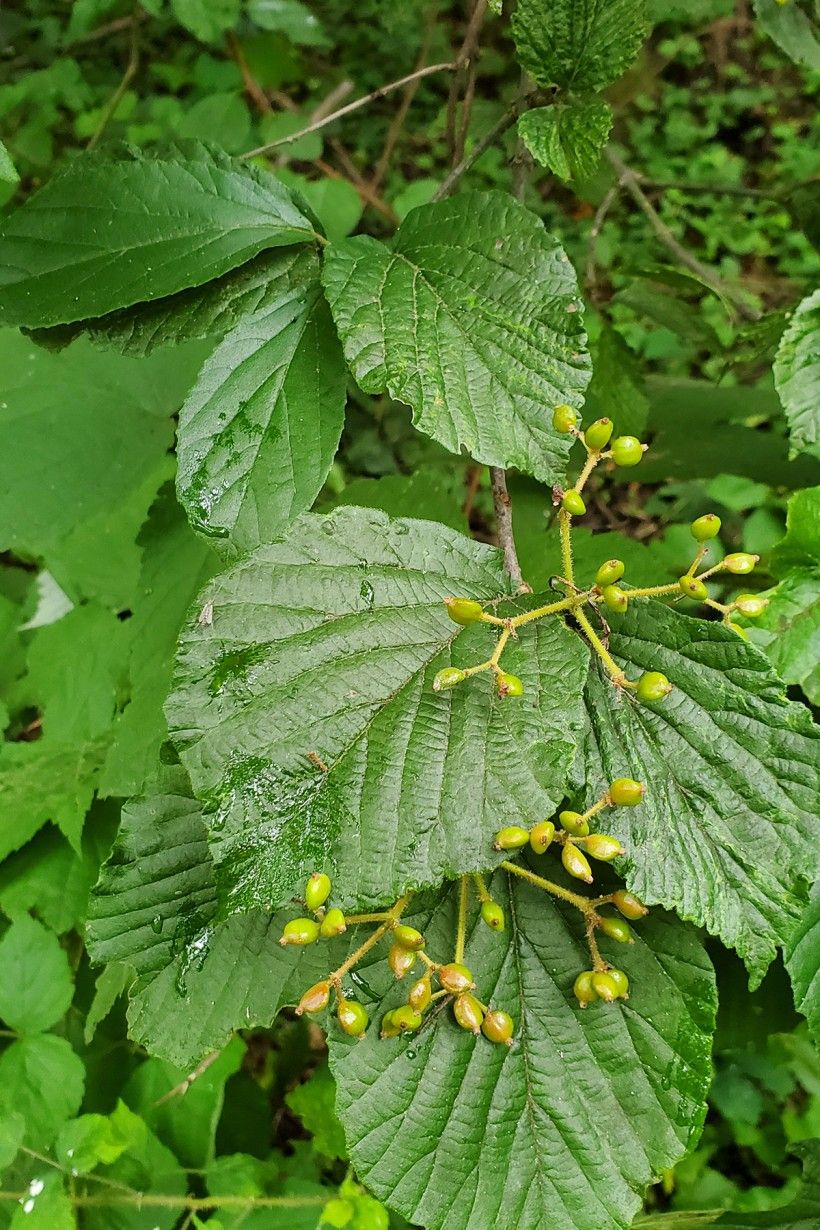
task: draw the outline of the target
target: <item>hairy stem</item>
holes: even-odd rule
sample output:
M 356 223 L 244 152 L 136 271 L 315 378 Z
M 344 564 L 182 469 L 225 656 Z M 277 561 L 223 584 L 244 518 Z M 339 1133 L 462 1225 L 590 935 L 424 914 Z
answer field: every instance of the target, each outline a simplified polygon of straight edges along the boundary
M 627 683 L 624 673 L 610 654 L 597 634 L 585 614 L 579 607 L 573 611 L 573 616 L 581 627 L 588 641 L 603 663 L 608 672 L 616 683 L 625 687 Z
M 534 886 L 572 905 L 587 916 L 592 910 L 590 900 L 538 875 L 522 865 L 516 864 L 509 861 L 505 861 L 500 864 L 503 869 L 523 879 Z
M 564 576 L 570 585 L 575 585 L 571 537 L 571 514 L 562 508 L 558 514 L 558 519 L 563 570 Z
M 385 919 L 381 924 L 335 971 L 328 975 L 328 981 L 337 987 L 342 977 L 359 962 L 366 953 L 371 950 L 396 923 L 411 900 L 412 894 L 408 893 L 398 900 L 388 913 Z
M 454 962 L 463 963 L 465 954 L 468 896 L 468 877 L 464 875 L 460 878 L 459 887 L 458 916 L 456 938 L 454 952 Z
M 528 623 L 548 615 L 558 613 L 565 610 L 573 610 L 585 604 L 588 600 L 588 593 L 581 593 L 572 595 L 563 599 L 510 619 L 509 623 L 516 629 Z

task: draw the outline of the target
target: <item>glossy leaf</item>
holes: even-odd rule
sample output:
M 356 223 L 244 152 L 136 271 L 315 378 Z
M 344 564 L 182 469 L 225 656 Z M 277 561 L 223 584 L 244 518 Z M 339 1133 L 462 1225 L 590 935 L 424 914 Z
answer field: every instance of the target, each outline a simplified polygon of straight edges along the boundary
M 566 106 L 535 108 L 525 113 L 519 121 L 518 130 L 522 140 L 536 161 L 566 181 L 587 178 L 594 174 L 612 125 L 612 113 L 607 103 L 598 99 L 576 101 Z
M 601 90 L 621 75 L 634 59 L 648 31 L 648 24 L 643 0 L 521 0 L 513 14 L 512 28 L 519 59 L 523 67 L 543 86 L 555 85 L 581 93 Z
M 774 364 L 775 383 L 786 413 L 793 452 L 807 451 L 820 458 L 820 289 L 804 300 L 795 310 L 780 342 Z

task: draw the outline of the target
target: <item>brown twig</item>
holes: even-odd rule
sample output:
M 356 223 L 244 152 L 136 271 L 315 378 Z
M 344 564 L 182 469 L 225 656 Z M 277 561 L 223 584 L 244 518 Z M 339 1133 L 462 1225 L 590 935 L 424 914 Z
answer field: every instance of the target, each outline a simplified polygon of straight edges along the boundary
M 451 170 L 434 195 L 432 199 L 438 201 L 448 196 L 461 179 L 471 168 L 484 152 L 497 142 L 499 138 L 513 126 L 519 117 L 532 103 L 534 95 L 528 95 L 525 99 L 517 98 L 496 123 L 462 160 Z
M 399 106 L 388 129 L 384 144 L 369 185 L 373 192 L 378 192 L 385 175 L 394 150 L 404 126 L 407 115 L 418 90 L 421 78 L 416 77 L 405 86 Z M 432 39 L 433 23 L 428 21 L 424 34 L 416 66 L 416 72 L 425 67 Z
M 321 121 L 333 113 L 354 88 L 354 83 L 348 79 L 337 84 L 317 106 L 311 116 L 311 122 Z
M 513 533 L 511 500 L 507 488 L 505 468 L 491 466 L 490 471 L 492 492 L 495 512 L 498 542 L 503 552 L 504 564 L 518 592 L 531 592 L 531 588 L 524 580 L 517 554 Z
M 100 26 L 95 29 L 76 38 L 64 45 L 65 49 L 74 49 L 106 38 L 112 35 L 128 29 L 134 24 L 138 24 L 148 19 L 149 14 L 141 8 L 137 8 L 133 14 L 113 20 Z
M 454 65 L 455 71 L 448 96 L 446 112 L 446 138 L 448 159 L 452 165 L 458 163 L 463 155 L 463 149 L 459 152 L 459 142 L 456 129 L 458 100 L 464 80 L 464 71 L 474 55 L 477 48 L 479 33 L 485 17 L 489 0 L 475 0 L 462 43 L 456 57 Z
M 205 1073 L 220 1056 L 221 1050 L 215 1050 L 207 1055 L 183 1080 L 159 1098 L 154 1101 L 153 1106 L 158 1107 L 178 1097 L 184 1096 L 197 1079 Z
M 270 99 L 251 73 L 240 44 L 233 31 L 227 31 L 225 38 L 226 44 L 229 54 L 236 64 L 240 71 L 244 89 L 251 101 L 258 111 L 263 114 L 272 114 L 273 108 Z
M 341 142 L 335 139 L 331 139 L 330 144 L 332 149 L 347 175 L 347 182 L 351 182 L 363 201 L 373 207 L 393 224 L 398 225 L 400 219 L 393 209 L 374 192 L 363 177 L 353 161 L 349 153 Z
M 617 198 L 622 187 L 620 179 L 616 184 L 610 187 L 601 202 L 594 216 L 588 239 L 585 275 L 585 285 L 590 291 L 594 288 L 596 279 L 595 275 L 597 240 L 609 211 Z
M 104 109 L 97 127 L 87 143 L 87 150 L 93 150 L 97 145 L 139 68 L 140 57 L 139 50 L 139 23 L 136 19 L 136 10 L 131 22 L 131 35 L 129 45 L 129 58 L 124 72 L 119 84 Z

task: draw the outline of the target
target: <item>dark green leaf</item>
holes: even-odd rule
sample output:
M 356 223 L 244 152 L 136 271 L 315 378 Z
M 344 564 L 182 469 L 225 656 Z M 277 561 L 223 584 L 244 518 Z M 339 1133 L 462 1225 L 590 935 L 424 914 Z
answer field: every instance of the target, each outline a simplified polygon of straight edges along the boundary
M 607 103 L 599 99 L 582 99 L 569 104 L 531 109 L 519 119 L 518 130 L 524 143 L 537 162 L 551 170 L 565 181 L 589 178 L 597 168 L 602 150 L 607 141 L 613 120 L 612 113 Z
M 513 15 L 512 28 L 520 62 L 541 85 L 555 85 L 582 93 L 598 91 L 619 77 L 635 58 L 649 28 L 643 0 L 520 0 Z
M 754 9 L 762 27 L 778 46 L 796 63 L 815 69 L 820 68 L 820 28 L 816 15 L 810 16 L 798 0 L 788 0 L 787 4 L 779 0 L 754 0 Z
M 820 883 L 814 886 L 810 902 L 803 915 L 796 933 L 792 936 L 785 954 L 785 961 L 792 983 L 796 1007 L 807 1017 L 810 1031 L 816 1043 L 820 1046 L 820 965 L 817 960 L 820 949 Z
M 820 458 L 820 289 L 803 301 L 795 310 L 780 342 L 774 364 L 775 383 L 786 413 L 793 453 L 807 451 Z

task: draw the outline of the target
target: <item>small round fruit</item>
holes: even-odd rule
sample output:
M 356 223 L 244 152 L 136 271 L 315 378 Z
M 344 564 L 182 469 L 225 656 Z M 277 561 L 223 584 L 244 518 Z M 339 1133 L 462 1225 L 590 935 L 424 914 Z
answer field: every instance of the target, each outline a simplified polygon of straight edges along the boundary
M 480 1033 L 484 1018 L 484 1012 L 478 1000 L 472 994 L 464 993 L 457 996 L 453 1004 L 453 1009 L 456 1021 L 463 1028 L 477 1035 Z
M 421 949 L 425 946 L 425 938 L 423 934 L 415 928 L 404 924 L 397 924 L 393 929 L 393 936 L 394 942 L 404 949 L 410 951 L 415 952 Z
M 447 690 L 454 687 L 461 682 L 467 677 L 464 670 L 450 666 L 451 667 L 445 667 L 438 671 L 433 680 L 432 688 L 436 692 Z
M 329 876 L 321 872 L 313 872 L 307 882 L 305 892 L 305 899 L 308 909 L 315 911 L 324 905 L 330 895 L 332 884 Z
M 287 923 L 284 927 L 279 942 L 281 946 L 305 946 L 318 941 L 320 931 L 319 924 L 312 918 L 297 918 Z
M 338 1005 L 337 1018 L 343 1031 L 350 1036 L 359 1037 L 364 1033 L 369 1022 L 368 1014 L 358 1001 L 342 999 Z
M 496 833 L 494 841 L 494 848 L 498 850 L 510 851 L 522 848 L 529 843 L 530 836 L 529 831 L 521 826 L 508 826 Z
M 663 700 L 672 690 L 672 685 L 663 673 L 655 671 L 648 671 L 643 674 L 638 681 L 636 690 L 638 698 L 645 703 L 657 702 Z
M 616 585 L 612 584 L 604 587 L 602 591 L 602 596 L 605 603 L 612 611 L 622 613 L 626 611 L 628 607 L 628 593 Z
M 586 506 L 581 494 L 572 489 L 565 492 L 562 499 L 562 508 L 567 512 L 574 516 L 580 516 L 586 514 Z
M 388 963 L 392 972 L 397 979 L 403 978 L 414 966 L 417 958 L 416 952 L 404 948 L 398 944 L 393 944 L 388 953 Z
M 496 676 L 495 682 L 498 695 L 502 697 L 519 697 L 523 695 L 524 691 L 524 685 L 521 679 L 515 675 L 504 672 L 499 672 Z
M 462 598 L 447 598 L 445 602 L 449 616 L 454 622 L 465 626 L 482 620 L 484 612 L 480 603 L 474 600 Z
M 409 1004 L 399 1006 L 395 1009 L 393 1015 L 393 1021 L 399 1032 L 414 1032 L 419 1029 L 422 1023 L 422 1014 Z
M 622 578 L 625 572 L 625 566 L 624 562 L 618 559 L 610 559 L 601 564 L 596 572 L 595 579 L 596 584 L 600 587 L 610 586 Z
M 645 791 L 644 784 L 628 778 L 614 780 L 609 786 L 608 795 L 611 805 L 632 807 L 642 803 Z
M 608 444 L 615 426 L 609 418 L 604 417 L 593 422 L 584 433 L 584 441 L 591 450 L 600 451 Z
M 598 834 L 593 834 L 586 839 L 585 848 L 587 854 L 599 861 L 610 861 L 625 854 L 625 850 L 618 839 L 610 835 Z
M 641 461 L 644 452 L 642 444 L 636 436 L 619 436 L 613 440 L 611 447 L 612 458 L 619 467 L 633 467 Z
M 717 536 L 721 527 L 721 519 L 715 514 L 710 513 L 702 516 L 693 521 L 690 526 L 690 532 L 697 541 L 702 542 L 707 541 Z
M 305 1013 L 319 1013 L 328 1007 L 330 992 L 330 984 L 322 980 L 304 992 L 295 1010 L 297 1015 L 301 1015 Z
M 579 812 L 568 810 L 559 813 L 559 822 L 562 828 L 571 835 L 580 837 L 589 835 L 589 824 Z
M 438 971 L 438 977 L 442 987 L 451 994 L 460 994 L 473 989 L 475 985 L 472 973 L 464 964 L 454 962 L 440 967 Z
M 574 845 L 568 842 L 562 847 L 562 863 L 565 869 L 570 875 L 587 883 L 592 883 L 593 879 L 590 865 L 585 855 Z
M 432 994 L 431 980 L 429 974 L 425 974 L 422 978 L 416 981 L 411 987 L 408 994 L 408 1002 L 411 1007 L 418 1012 L 423 1012 L 428 1006 L 430 1002 Z
M 725 620 L 725 626 L 730 629 L 739 637 L 745 641 L 749 641 L 749 635 L 746 628 L 730 620 Z
M 485 924 L 493 930 L 499 932 L 503 932 L 505 927 L 505 916 L 502 907 L 493 901 L 488 900 L 481 903 L 481 917 Z
M 633 894 L 625 890 L 618 890 L 613 895 L 613 903 L 620 913 L 626 918 L 635 921 L 649 913 L 648 908 Z
M 529 834 L 529 844 L 534 853 L 539 854 L 544 854 L 552 842 L 555 834 L 555 826 L 553 822 L 549 821 L 542 821 L 531 828 Z
M 612 978 L 609 973 L 599 971 L 592 974 L 592 986 L 598 997 L 608 1003 L 612 1002 L 619 997 L 619 990 L 617 980 Z
M 597 1000 L 598 996 L 594 989 L 592 980 L 593 976 L 592 971 L 584 971 L 575 979 L 573 990 L 575 996 L 581 1008 L 585 1008 Z
M 614 940 L 623 943 L 634 943 L 631 930 L 627 922 L 621 918 L 606 916 L 601 918 L 599 927 L 603 934 Z
M 335 907 L 327 911 L 320 925 L 320 935 L 324 938 L 332 938 L 346 932 L 346 921 L 342 910 Z
M 699 602 L 707 601 L 708 595 L 708 591 L 705 584 L 700 580 L 694 576 L 684 575 L 679 578 L 678 583 L 680 589 L 683 594 L 692 599 Z
M 512 1045 L 512 1037 L 514 1030 L 514 1022 L 510 1015 L 499 1009 L 490 1009 L 485 1015 L 481 1027 L 484 1034 L 491 1042 L 508 1046 Z
M 734 575 L 745 575 L 752 572 L 760 558 L 759 555 L 743 552 L 729 554 L 724 557 L 723 563 L 723 567 Z
M 628 999 L 629 980 L 627 976 L 622 970 L 613 968 L 608 971 L 608 975 L 612 981 L 616 984 L 617 990 L 617 998 L 624 999 Z
M 381 1039 L 396 1038 L 400 1032 L 395 1020 L 396 1010 L 390 1010 L 383 1016 L 380 1034 Z
M 748 594 L 743 594 L 734 600 L 734 605 L 740 613 L 749 618 L 757 618 L 763 613 L 769 604 L 769 599 L 758 595 Z
M 574 409 L 566 404 L 560 404 L 554 407 L 552 418 L 553 427 L 559 432 L 563 434 L 570 433 L 577 424 L 577 415 Z

